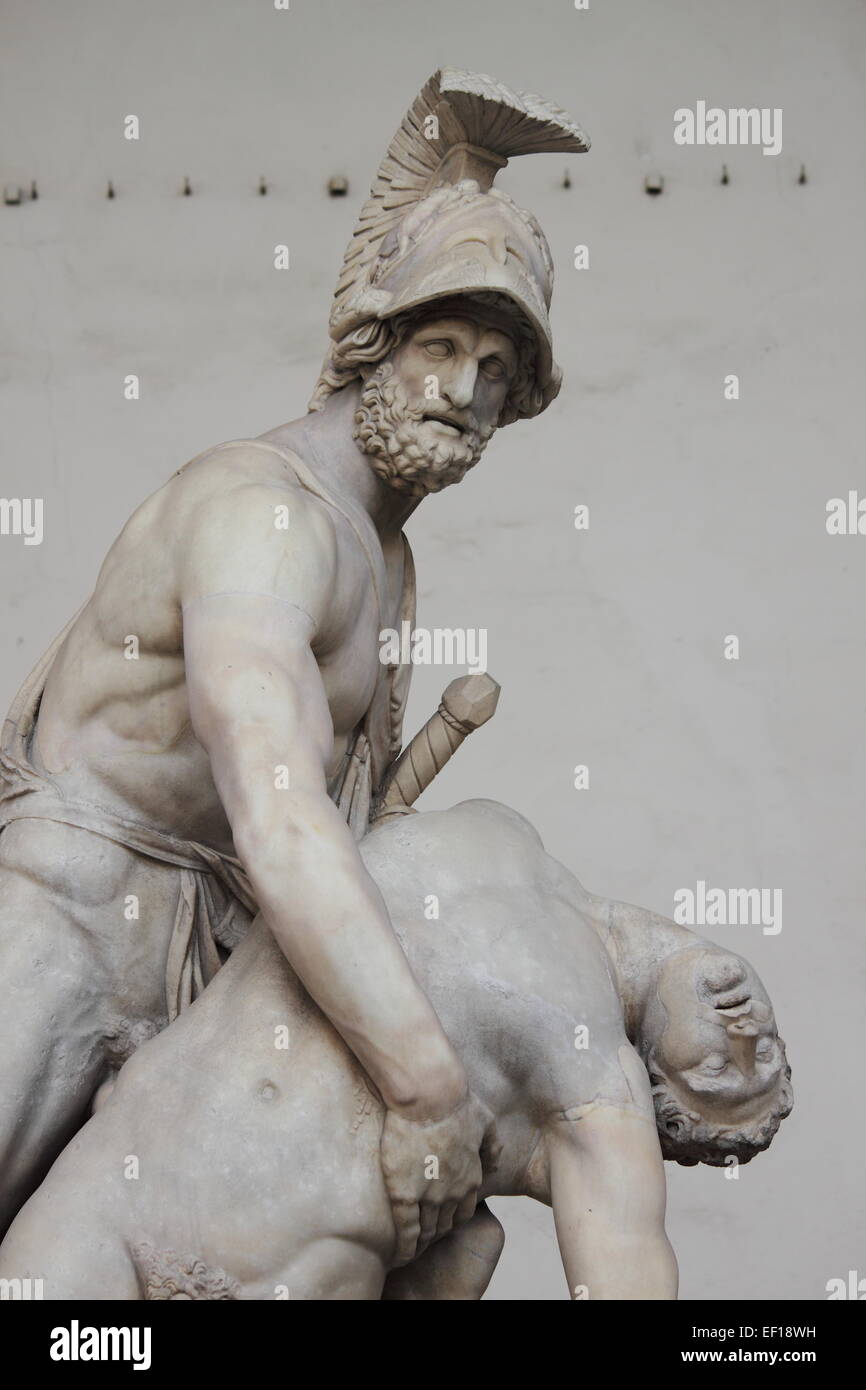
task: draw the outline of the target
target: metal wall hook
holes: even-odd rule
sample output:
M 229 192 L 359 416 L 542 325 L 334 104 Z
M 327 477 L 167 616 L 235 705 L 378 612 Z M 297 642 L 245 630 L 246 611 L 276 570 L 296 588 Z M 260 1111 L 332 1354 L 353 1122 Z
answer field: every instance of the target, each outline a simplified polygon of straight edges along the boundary
M 720 181 L 721 185 L 726 186 L 730 183 L 729 171 L 727 165 L 723 163 L 722 169 L 722 173 Z
M 258 188 L 258 194 L 261 196 L 266 196 L 268 192 L 268 185 L 265 177 L 263 174 L 260 178 Z
M 342 197 L 347 195 L 349 186 L 347 178 L 343 176 L 334 176 L 329 179 L 327 187 L 330 197 Z
M 644 182 L 644 189 L 647 194 L 651 196 L 658 196 L 663 192 L 664 186 L 664 180 L 661 174 L 655 173 L 646 175 Z
M 801 164 L 799 176 L 797 181 L 799 185 L 803 185 L 807 183 L 807 177 L 805 165 Z
M 190 180 L 187 175 L 184 179 L 182 191 L 183 196 L 192 196 L 192 188 Z

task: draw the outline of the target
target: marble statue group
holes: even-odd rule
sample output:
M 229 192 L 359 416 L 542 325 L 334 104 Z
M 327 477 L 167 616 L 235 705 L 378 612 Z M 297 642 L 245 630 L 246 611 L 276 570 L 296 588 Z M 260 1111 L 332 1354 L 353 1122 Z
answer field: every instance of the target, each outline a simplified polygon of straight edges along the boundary
M 539 223 L 493 182 L 514 155 L 587 150 L 588 138 L 560 107 L 479 74 L 443 68 L 426 83 L 388 146 L 344 258 L 330 317 L 328 349 L 306 415 L 257 437 L 212 446 L 179 470 L 134 513 L 107 554 L 93 592 L 22 686 L 3 727 L 0 776 L 0 1279 L 41 1279 L 48 1299 L 479 1299 L 489 1285 L 505 1235 L 486 1198 L 522 1194 L 552 1206 L 569 1296 L 602 1299 L 675 1298 L 678 1266 L 665 1232 L 665 1162 L 742 1164 L 767 1147 L 792 1103 L 789 1069 L 768 995 L 748 961 L 668 919 L 588 893 L 516 810 L 482 798 L 426 814 L 413 804 L 466 736 L 494 712 L 498 687 L 482 672 L 453 681 L 427 726 L 402 747 L 411 662 L 380 660 L 380 634 L 415 623 L 415 570 L 403 527 L 418 505 L 476 465 L 497 428 L 544 412 L 561 388 L 550 332 L 553 259 Z

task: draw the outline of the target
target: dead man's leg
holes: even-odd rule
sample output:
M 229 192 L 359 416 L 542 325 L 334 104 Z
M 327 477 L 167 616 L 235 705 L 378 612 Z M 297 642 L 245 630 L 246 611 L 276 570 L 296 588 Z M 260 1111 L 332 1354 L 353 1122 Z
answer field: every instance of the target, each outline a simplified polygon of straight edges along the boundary
M 389 1273 L 382 1295 L 383 1300 L 479 1300 L 486 1291 L 503 1249 L 505 1237 L 501 1224 L 485 1204 L 480 1203 L 470 1221 L 431 1246 L 414 1262 Z

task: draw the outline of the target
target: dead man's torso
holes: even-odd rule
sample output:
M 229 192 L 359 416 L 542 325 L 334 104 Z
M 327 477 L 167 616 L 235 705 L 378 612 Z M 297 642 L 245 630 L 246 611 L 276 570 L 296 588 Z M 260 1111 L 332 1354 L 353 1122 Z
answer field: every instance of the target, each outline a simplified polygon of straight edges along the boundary
M 159 1249 L 186 1252 L 242 1281 L 245 1297 L 271 1298 L 273 1283 L 290 1279 L 297 1297 L 311 1297 L 311 1269 L 335 1265 L 355 1253 L 374 1260 L 381 1279 L 392 1250 L 393 1230 L 379 1159 L 383 1107 L 349 1050 L 303 989 L 267 931 L 258 923 L 196 1005 L 132 1059 L 107 1102 L 55 1168 L 45 1189 L 54 1209 L 70 1210 L 77 1226 Z M 414 971 L 464 1061 L 471 1087 L 495 1115 L 502 1150 L 497 1171 L 486 1176 L 482 1195 L 526 1194 L 550 1201 L 541 1131 L 585 1106 L 634 1104 L 619 1052 L 626 1046 L 621 1008 L 606 953 L 585 913 L 561 893 L 562 869 L 548 858 L 531 828 L 508 809 L 488 802 L 468 802 L 447 811 L 405 817 L 377 829 L 361 847 L 365 863 L 380 888 Z M 115 1158 L 118 1152 L 140 1156 L 142 1180 L 129 1184 Z M 592 1047 L 575 1047 L 578 1027 L 589 1027 Z M 430 892 L 438 897 L 439 917 L 424 913 Z

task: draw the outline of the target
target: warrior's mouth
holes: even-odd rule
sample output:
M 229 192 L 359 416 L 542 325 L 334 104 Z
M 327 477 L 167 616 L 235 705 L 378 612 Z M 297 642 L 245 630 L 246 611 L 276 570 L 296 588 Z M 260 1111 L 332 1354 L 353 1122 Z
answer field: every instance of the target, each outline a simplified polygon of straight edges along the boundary
M 465 431 L 465 427 L 459 422 L 448 417 L 432 413 L 426 413 L 423 417 L 424 421 L 432 422 L 452 432 L 456 435 L 462 435 Z

